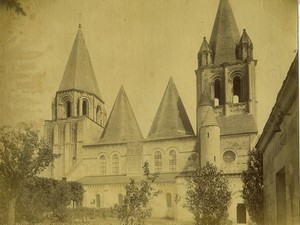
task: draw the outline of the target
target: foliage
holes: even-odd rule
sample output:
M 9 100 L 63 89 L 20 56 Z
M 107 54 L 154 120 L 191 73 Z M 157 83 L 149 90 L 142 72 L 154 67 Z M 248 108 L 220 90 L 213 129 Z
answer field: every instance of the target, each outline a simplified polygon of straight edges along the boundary
M 228 215 L 228 208 L 230 204 L 231 200 L 231 192 L 229 191 L 228 180 L 224 176 L 221 171 L 217 169 L 213 164 L 207 163 L 206 165 L 192 173 L 191 176 L 187 177 L 187 185 L 186 202 L 185 206 L 194 216 L 196 224 L 207 225 L 216 225 L 223 224 L 226 219 Z
M 142 183 L 136 183 L 135 179 L 130 179 L 130 183 L 125 186 L 126 191 L 126 195 L 124 196 L 124 200 L 122 204 L 116 204 L 112 210 L 122 222 L 124 222 L 126 225 L 133 222 L 140 224 L 146 218 L 151 216 L 152 208 L 147 206 L 147 202 L 154 197 L 156 197 L 162 192 L 159 190 L 155 190 L 152 185 L 158 177 L 158 174 L 150 174 L 149 163 L 145 162 L 143 166 L 145 179 L 140 182 Z
M 50 194 L 51 198 L 49 200 L 49 207 L 51 211 L 53 214 L 53 218 L 59 221 L 65 221 L 67 216 L 66 210 L 67 206 L 71 203 L 72 194 L 71 196 L 71 188 L 66 181 L 62 180 L 63 181 L 52 180 L 53 182 L 53 187 L 51 195 Z
M 77 182 L 68 182 L 61 180 L 57 180 L 45 178 L 37 177 L 33 177 L 27 179 L 23 181 L 20 189 L 19 194 L 16 200 L 16 207 L 17 221 L 26 221 L 32 223 L 40 222 L 46 219 L 50 219 L 53 221 L 65 221 L 69 216 L 69 212 L 67 208 L 70 204 L 72 200 L 76 199 L 78 201 L 82 200 L 83 196 L 83 188 L 81 184 Z M 0 218 L 7 209 L 2 207 L 7 203 L 3 202 L 0 206 Z M 0 222 L 4 223 L 4 218 Z M 76 187 L 76 191 L 74 191 L 74 187 Z
M 78 182 L 74 181 L 70 181 L 69 183 L 71 190 L 71 200 L 76 204 L 72 206 L 81 206 L 81 202 L 83 201 L 83 197 L 84 191 L 83 186 Z
M 27 126 L 17 129 L 5 126 L 0 128 L 0 180 L 2 184 L 2 190 L 7 198 L 8 215 L 8 224 L 14 224 L 15 216 L 15 203 L 17 195 L 19 192 L 23 181 L 40 173 L 54 161 L 56 155 L 52 153 L 52 150 L 45 140 L 39 138 L 38 132 Z
M 264 186 L 263 181 L 263 155 L 261 151 L 255 149 L 251 149 L 248 154 L 249 156 L 247 164 L 247 170 L 242 172 L 242 180 L 244 184 L 243 186 L 242 195 L 244 199 L 246 207 L 249 213 L 251 220 L 259 224 L 263 224 L 264 216 L 264 199 L 263 190 Z
M 21 15 L 25 16 L 26 14 L 19 0 L 0 0 L 0 6 L 6 7 L 7 9 L 11 9 L 15 11 L 17 14 L 21 14 Z

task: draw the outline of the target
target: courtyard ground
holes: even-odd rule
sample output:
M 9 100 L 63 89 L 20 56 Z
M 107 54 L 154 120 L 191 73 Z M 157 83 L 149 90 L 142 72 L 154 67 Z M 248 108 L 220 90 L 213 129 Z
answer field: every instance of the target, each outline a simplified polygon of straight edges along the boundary
M 119 220 L 115 219 L 107 218 L 109 219 L 97 218 L 93 219 L 89 218 L 84 218 L 80 219 L 75 219 L 71 221 L 67 222 L 56 222 L 46 221 L 42 223 L 36 223 L 33 225 L 121 225 L 121 223 Z M 170 219 L 169 219 L 150 218 L 145 221 L 144 225 L 194 225 L 194 223 L 192 222 L 182 222 Z M 31 225 L 31 223 L 25 222 L 23 223 L 18 223 L 15 225 Z

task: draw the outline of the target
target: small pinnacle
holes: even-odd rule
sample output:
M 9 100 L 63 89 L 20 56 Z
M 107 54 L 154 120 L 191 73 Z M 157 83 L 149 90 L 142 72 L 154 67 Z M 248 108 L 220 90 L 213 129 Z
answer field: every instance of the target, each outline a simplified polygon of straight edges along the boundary
M 78 27 L 81 28 L 81 25 L 80 22 Z
M 247 29 L 243 29 L 243 32 L 247 31 L 245 30 Z
M 204 40 L 206 40 L 206 37 L 203 37 Z

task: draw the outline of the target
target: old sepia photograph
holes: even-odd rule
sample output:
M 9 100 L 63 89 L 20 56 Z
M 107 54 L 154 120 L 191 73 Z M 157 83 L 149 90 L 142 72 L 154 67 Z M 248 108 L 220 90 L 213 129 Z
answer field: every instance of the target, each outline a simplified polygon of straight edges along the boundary
M 0 0 L 0 224 L 8 225 L 217 225 L 300 225 L 299 170 L 298 2 L 294 0 L 56 0 Z

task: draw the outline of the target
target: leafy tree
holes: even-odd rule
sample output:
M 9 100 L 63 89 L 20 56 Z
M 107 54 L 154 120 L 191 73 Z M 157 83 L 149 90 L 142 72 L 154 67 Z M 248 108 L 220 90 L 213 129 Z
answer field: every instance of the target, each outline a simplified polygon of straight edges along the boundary
M 47 218 L 49 218 L 55 221 L 64 221 L 69 218 L 69 212 L 66 207 L 70 205 L 71 201 L 77 201 L 79 206 L 82 200 L 83 196 L 83 188 L 81 184 L 73 181 L 69 182 L 62 180 L 55 180 L 50 178 L 36 177 L 31 177 L 23 181 L 20 189 L 19 194 L 16 199 L 16 221 L 21 222 L 25 220 L 30 223 L 34 223 L 41 222 Z M 5 211 L 7 211 L 6 203 L 5 198 L 0 198 L 0 224 L 5 224 L 5 221 L 3 217 Z
M 8 207 L 8 212 L 7 217 L 8 225 L 11 225 L 15 223 L 15 204 L 17 195 L 20 190 L 23 181 L 38 174 L 51 164 L 57 155 L 52 154 L 52 150 L 45 140 L 39 138 L 38 132 L 27 126 L 19 129 L 15 129 L 10 127 L 5 126 L 0 128 L 0 181 L 3 182 L 3 186 L 4 192 L 7 197 Z
M 84 191 L 82 184 L 79 184 L 81 183 L 74 181 L 70 181 L 72 182 L 68 182 L 70 186 L 71 190 L 71 199 L 73 202 L 73 207 L 81 206 L 81 202 L 83 201 L 83 197 Z
M 154 197 L 156 197 L 162 192 L 159 190 L 155 190 L 152 185 L 158 177 L 158 174 L 150 174 L 149 163 L 145 162 L 143 166 L 144 171 L 144 175 L 146 179 L 141 181 L 141 183 L 136 183 L 135 179 L 130 179 L 130 183 L 125 186 L 126 192 L 123 203 L 115 205 L 112 210 L 122 222 L 124 222 L 126 225 L 134 222 L 141 225 L 143 219 L 151 216 L 152 208 L 147 206 L 147 202 Z
M 229 191 L 229 187 L 228 180 L 224 176 L 220 170 L 210 163 L 208 163 L 201 168 L 191 173 L 191 176 L 187 177 L 187 186 L 186 201 L 185 206 L 194 216 L 197 225 L 215 225 L 224 224 L 228 215 L 228 209 L 231 202 L 231 192 Z
M 264 216 L 264 199 L 263 190 L 264 186 L 263 181 L 263 155 L 261 151 L 255 149 L 251 149 L 248 154 L 249 156 L 247 164 L 247 170 L 242 172 L 242 180 L 244 184 L 243 186 L 242 195 L 251 220 L 257 223 L 258 225 L 263 224 Z
M 26 14 L 19 0 L 0 0 L 0 6 L 3 6 L 7 8 L 7 9 L 11 9 L 15 11 L 17 14 L 21 14 L 21 15 L 25 16 Z
M 47 204 L 49 196 L 49 185 L 46 184 L 48 180 L 45 178 L 41 178 L 35 177 L 33 178 L 28 178 L 23 181 L 19 191 L 19 194 L 16 200 L 16 221 L 20 221 L 25 220 L 32 223 L 39 222 L 43 220 L 43 213 L 49 211 L 49 207 L 47 207 Z

